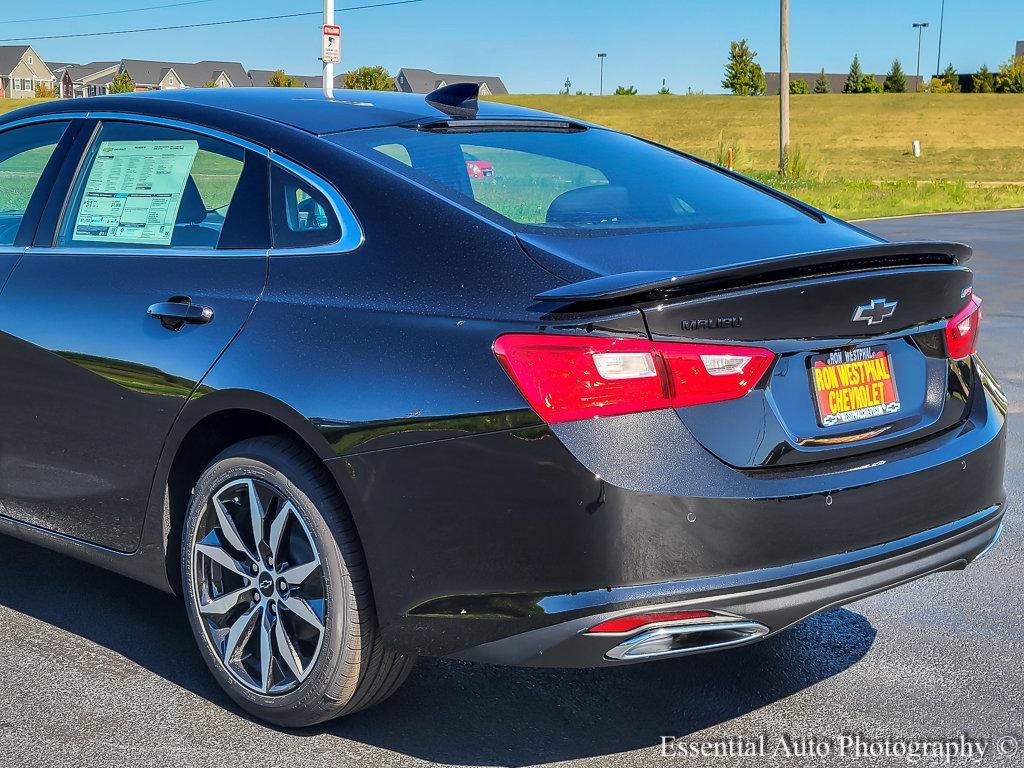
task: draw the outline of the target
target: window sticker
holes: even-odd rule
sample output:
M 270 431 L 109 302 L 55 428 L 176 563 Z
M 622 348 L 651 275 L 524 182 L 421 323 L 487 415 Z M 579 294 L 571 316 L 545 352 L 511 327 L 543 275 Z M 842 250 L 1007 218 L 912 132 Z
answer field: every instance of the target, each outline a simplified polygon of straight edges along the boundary
M 75 224 L 74 241 L 161 245 L 170 245 L 183 193 L 198 149 L 197 140 L 171 141 L 105 141 L 101 143 L 88 177 Z

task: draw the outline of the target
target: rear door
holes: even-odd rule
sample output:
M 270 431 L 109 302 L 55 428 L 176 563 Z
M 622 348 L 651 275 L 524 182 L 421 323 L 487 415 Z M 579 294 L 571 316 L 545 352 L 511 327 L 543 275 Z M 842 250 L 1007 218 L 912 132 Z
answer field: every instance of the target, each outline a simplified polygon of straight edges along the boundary
M 250 315 L 265 283 L 269 243 L 267 152 L 257 147 L 197 128 L 117 120 L 89 123 L 78 157 L 69 158 L 54 186 L 33 239 L 10 276 L 0 298 L 0 502 L 9 517 L 121 551 L 133 551 L 139 540 L 154 472 L 165 436 L 180 408 Z

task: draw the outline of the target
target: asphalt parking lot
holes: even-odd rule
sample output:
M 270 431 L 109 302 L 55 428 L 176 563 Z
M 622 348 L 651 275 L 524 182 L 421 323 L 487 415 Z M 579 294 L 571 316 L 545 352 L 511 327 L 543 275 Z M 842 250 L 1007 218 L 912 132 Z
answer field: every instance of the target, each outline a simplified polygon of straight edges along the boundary
M 1024 765 L 1024 632 L 1022 628 L 1024 441 L 1020 418 L 1024 394 L 1024 211 L 920 217 L 869 222 L 863 226 L 891 239 L 954 239 L 975 245 L 976 291 L 985 299 L 981 352 L 1005 386 L 1011 405 L 1007 485 L 1011 509 L 1000 544 L 968 572 L 941 574 L 818 616 L 762 644 L 717 654 L 611 670 L 520 670 L 422 659 L 399 694 L 378 708 L 310 731 L 290 732 L 270 728 L 241 715 L 210 678 L 194 645 L 181 603 L 172 597 L 47 551 L 0 537 L 0 766 L 120 765 L 400 766 L 436 763 L 474 766 L 567 763 L 609 767 L 703 762 L 694 757 L 667 759 L 661 756 L 661 736 L 678 736 L 690 741 L 744 737 L 832 739 L 843 733 L 894 739 L 1018 736 L 1022 751 L 1013 758 L 986 757 L 984 765 Z M 754 757 L 747 761 L 708 760 L 705 764 L 766 764 Z M 820 757 L 811 762 L 830 766 L 840 761 Z

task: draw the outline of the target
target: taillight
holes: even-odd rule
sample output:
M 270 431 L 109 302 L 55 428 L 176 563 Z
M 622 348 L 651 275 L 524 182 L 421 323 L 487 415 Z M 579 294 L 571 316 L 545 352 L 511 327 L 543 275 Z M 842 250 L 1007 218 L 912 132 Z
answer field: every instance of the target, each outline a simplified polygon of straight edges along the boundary
M 616 633 L 629 632 L 653 624 L 711 618 L 715 614 L 705 610 L 695 611 L 671 611 L 633 614 L 610 619 L 591 627 L 587 632 L 593 634 Z
M 947 323 L 945 332 L 947 355 L 950 359 L 961 359 L 967 357 L 976 351 L 981 318 L 981 299 L 973 295 L 967 306 Z
M 702 404 L 742 397 L 757 384 L 774 359 L 773 353 L 766 349 L 752 347 L 696 344 L 547 334 L 510 334 L 499 337 L 494 344 L 495 355 L 534 409 L 548 424 L 604 416 Z

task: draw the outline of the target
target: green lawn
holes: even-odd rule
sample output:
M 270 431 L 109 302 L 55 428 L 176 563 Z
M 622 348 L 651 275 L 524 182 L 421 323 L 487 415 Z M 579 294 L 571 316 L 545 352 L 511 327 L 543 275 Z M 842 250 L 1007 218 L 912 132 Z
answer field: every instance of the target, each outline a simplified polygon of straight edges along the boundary
M 767 97 L 699 96 L 587 96 L 515 95 L 494 99 L 567 115 L 633 133 L 715 161 L 721 143 L 736 149 L 737 169 L 845 218 L 937 211 L 1024 206 L 1024 185 L 998 184 L 1002 182 L 1024 182 L 1024 96 L 997 94 L 884 94 L 876 95 L 814 94 L 792 96 L 792 141 L 809 164 L 807 176 L 799 181 L 781 181 L 773 175 L 777 159 L 778 99 Z M 922 141 L 923 157 L 914 158 L 909 150 L 913 139 Z

